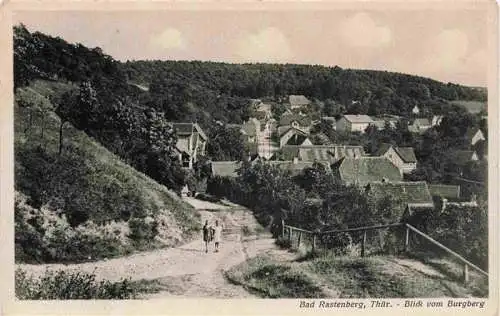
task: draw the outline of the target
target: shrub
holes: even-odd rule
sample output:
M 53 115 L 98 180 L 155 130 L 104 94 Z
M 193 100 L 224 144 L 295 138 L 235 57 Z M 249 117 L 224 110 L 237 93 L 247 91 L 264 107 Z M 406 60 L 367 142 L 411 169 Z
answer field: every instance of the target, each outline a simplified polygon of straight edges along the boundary
M 96 274 L 80 273 L 82 272 L 71 273 L 63 271 L 47 271 L 42 277 L 36 278 L 27 275 L 25 271 L 17 269 L 15 273 L 15 292 L 18 299 L 27 299 L 34 300 L 38 299 L 45 300 L 70 299 L 126 299 L 135 298 L 137 293 L 129 280 L 123 278 L 120 282 L 100 281 L 96 281 Z
M 130 233 L 128 237 L 134 241 L 140 244 L 145 242 L 152 241 L 158 234 L 158 225 L 156 221 L 149 221 L 149 222 L 144 219 L 140 218 L 134 218 L 129 221 Z
M 279 246 L 281 248 L 291 248 L 291 242 L 288 238 L 284 238 L 280 236 L 280 237 L 277 238 L 275 242 L 277 246 Z

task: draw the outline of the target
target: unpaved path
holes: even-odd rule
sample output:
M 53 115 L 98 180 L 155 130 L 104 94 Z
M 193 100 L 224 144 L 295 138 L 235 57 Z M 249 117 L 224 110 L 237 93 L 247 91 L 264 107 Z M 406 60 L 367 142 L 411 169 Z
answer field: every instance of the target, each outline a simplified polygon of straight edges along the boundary
M 203 223 L 207 220 L 213 225 L 216 219 L 224 225 L 223 236 L 219 252 L 215 253 L 212 243 L 207 254 L 200 239 L 175 248 L 162 249 L 135 254 L 130 256 L 95 262 L 67 265 L 58 264 L 38 265 L 18 265 L 32 275 L 42 275 L 46 269 L 56 270 L 60 269 L 93 273 L 100 279 L 115 281 L 126 278 L 146 284 L 156 289 L 156 293 L 144 295 L 148 298 L 159 298 L 171 296 L 198 297 L 244 298 L 253 296 L 241 287 L 229 283 L 224 277 L 224 271 L 250 258 L 271 250 L 278 251 L 271 236 L 265 233 L 259 234 L 255 233 L 259 226 L 250 211 L 241 207 L 227 206 L 191 199 L 185 200 L 199 210 Z M 244 235 L 242 227 L 247 227 Z

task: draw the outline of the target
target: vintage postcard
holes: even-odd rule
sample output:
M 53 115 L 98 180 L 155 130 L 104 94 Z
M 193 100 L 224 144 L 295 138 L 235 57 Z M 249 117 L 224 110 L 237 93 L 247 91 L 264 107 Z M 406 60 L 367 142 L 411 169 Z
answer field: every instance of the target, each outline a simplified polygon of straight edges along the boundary
M 7 1 L 1 7 L 1 136 L 1 243 L 3 259 L 1 309 L 4 314 L 113 314 L 258 315 L 332 313 L 454 314 L 463 312 L 488 315 L 498 312 L 498 117 L 498 6 L 492 1 L 230 2 L 109 2 Z

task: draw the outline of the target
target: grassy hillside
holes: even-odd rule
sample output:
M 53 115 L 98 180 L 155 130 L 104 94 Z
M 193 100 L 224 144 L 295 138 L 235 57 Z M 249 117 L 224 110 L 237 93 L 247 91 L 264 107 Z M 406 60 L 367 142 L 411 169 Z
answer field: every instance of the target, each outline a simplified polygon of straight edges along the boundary
M 16 202 L 16 248 L 18 261 L 76 261 L 123 254 L 139 249 L 161 246 L 172 246 L 183 240 L 199 226 L 197 216 L 193 208 L 185 203 L 175 194 L 126 164 L 84 133 L 65 123 L 63 130 L 63 151 L 59 154 L 59 137 L 60 119 L 54 112 L 50 97 L 73 88 L 71 85 L 55 82 L 37 81 L 29 86 L 17 90 L 15 109 L 15 181 L 17 195 Z
M 487 284 L 481 283 L 473 283 L 466 288 L 460 283 L 460 276 L 453 276 L 446 272 L 437 270 L 417 260 L 394 256 L 372 256 L 363 258 L 343 256 L 322 256 L 308 260 L 284 261 L 272 256 L 265 255 L 254 258 L 233 268 L 227 273 L 227 277 L 234 283 L 239 284 L 265 298 L 375 298 L 379 297 L 402 298 L 425 297 L 487 297 Z
M 479 113 L 482 111 L 487 112 L 487 102 L 485 101 L 473 101 L 461 100 L 452 101 L 452 105 L 462 106 L 466 108 L 470 113 L 474 114 Z

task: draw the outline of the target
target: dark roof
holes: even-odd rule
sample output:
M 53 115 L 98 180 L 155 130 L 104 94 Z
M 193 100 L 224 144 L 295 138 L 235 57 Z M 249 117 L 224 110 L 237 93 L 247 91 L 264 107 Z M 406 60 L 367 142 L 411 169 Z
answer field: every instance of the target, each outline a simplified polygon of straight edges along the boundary
M 459 199 L 460 197 L 460 186 L 458 185 L 433 184 L 432 184 L 427 185 L 432 196 L 436 196 L 443 197 L 449 199 Z
M 177 135 L 190 135 L 195 132 L 197 132 L 202 138 L 206 140 L 208 139 L 206 135 L 198 124 L 194 123 L 172 123 L 172 125 Z
M 285 114 L 281 116 L 279 123 L 280 126 L 286 126 L 291 125 L 293 121 L 297 121 L 298 122 L 300 126 L 310 126 L 312 123 L 310 117 L 297 114 Z
M 362 146 L 336 145 L 313 145 L 301 146 L 285 145 L 281 150 L 284 159 L 292 160 L 293 158 L 297 158 L 301 161 L 310 161 L 308 162 L 320 161 L 332 163 L 337 161 L 341 158 L 346 156 L 349 157 L 360 157 L 364 155 L 364 151 Z
M 376 156 L 381 156 L 385 154 L 392 146 L 392 144 L 386 143 L 381 143 L 377 150 L 374 154 Z
M 412 147 L 394 147 L 395 150 L 405 163 L 416 163 L 417 161 L 414 150 Z
M 280 138 L 281 137 L 285 135 L 285 134 L 292 130 L 295 134 L 301 135 L 304 136 L 308 136 L 308 134 L 301 130 L 290 126 L 288 126 L 281 128 L 283 127 L 278 128 L 278 133 Z
M 367 187 L 367 191 L 373 196 L 377 198 L 381 198 L 385 196 L 390 196 L 401 200 L 405 206 L 408 205 L 412 207 L 434 207 L 433 202 L 427 183 L 423 181 L 417 182 L 395 182 L 391 183 L 375 182 L 370 183 Z
M 287 145 L 297 145 L 295 146 L 301 145 L 308 139 L 307 135 L 302 134 L 300 133 L 296 133 L 295 135 L 290 138 L 286 144 Z
M 239 174 L 237 174 L 237 170 L 241 167 L 241 163 L 237 161 L 213 161 L 215 162 L 211 162 L 212 172 L 213 176 L 230 177 L 235 177 Z
M 290 171 L 292 175 L 297 175 L 301 173 L 304 169 L 313 167 L 314 162 L 303 162 L 283 161 L 269 161 L 265 163 L 275 166 L 282 170 L 286 170 Z M 326 169 L 329 170 L 329 165 L 324 163 L 320 161 L 317 162 L 322 163 L 324 164 Z
M 399 169 L 386 158 L 384 157 L 369 157 L 364 156 L 357 158 L 347 158 L 345 157 L 341 159 L 332 166 L 332 170 L 336 170 L 339 173 L 341 180 L 349 184 L 365 185 L 371 182 L 377 182 L 385 179 L 391 182 L 398 182 L 402 180 L 402 175 Z
M 344 118 L 352 123 L 374 123 L 373 119 L 370 116 L 366 115 L 357 115 L 347 114 L 343 116 Z

